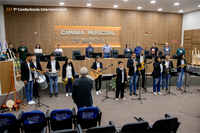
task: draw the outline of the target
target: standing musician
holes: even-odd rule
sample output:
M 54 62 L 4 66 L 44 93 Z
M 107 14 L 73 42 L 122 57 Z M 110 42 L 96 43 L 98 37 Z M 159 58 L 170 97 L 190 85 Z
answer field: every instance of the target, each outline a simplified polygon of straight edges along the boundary
M 64 82 L 66 77 L 68 80 L 67 84 L 66 85 L 66 96 L 68 97 L 69 96 L 68 89 L 68 85 L 70 88 L 70 96 L 72 96 L 72 80 L 75 76 L 74 66 L 73 65 L 70 59 L 71 58 L 67 58 L 65 62 L 65 64 L 63 64 L 62 75 L 62 79 Z
M 32 61 L 34 65 L 34 69 L 36 69 L 42 71 L 42 68 L 40 64 L 36 59 L 36 54 L 33 54 L 32 57 Z M 40 98 L 38 91 L 38 84 L 36 81 L 33 85 L 33 96 L 35 99 Z M 34 71 L 34 77 L 37 79 L 39 75 L 38 76 L 38 72 Z
M 141 63 L 146 63 L 147 61 L 146 57 L 144 53 L 144 49 L 143 51 L 142 49 L 139 56 L 138 54 L 136 59 L 138 63 L 138 67 L 139 65 L 141 68 Z M 142 87 L 146 92 L 146 88 L 144 87 L 145 81 L 145 68 L 142 68 L 141 72 L 140 70 L 142 77 Z M 138 88 L 139 81 L 140 77 L 140 74 L 138 79 L 137 86 L 137 90 Z
M 136 54 L 134 51 L 131 56 L 131 58 L 129 58 L 127 62 L 127 66 L 129 69 L 129 73 L 128 73 L 130 77 L 130 92 L 129 94 L 131 97 L 132 93 L 132 86 L 133 88 L 133 94 L 137 96 L 139 95 L 136 93 L 137 80 L 138 80 L 139 73 L 137 69 L 138 62 L 136 60 Z M 134 87 L 133 85 L 134 83 Z
M 60 70 L 60 66 L 58 61 L 56 60 L 55 59 L 55 55 L 53 52 L 51 55 L 51 59 L 52 60 L 48 61 L 46 68 L 46 71 L 55 72 L 56 73 L 57 71 L 57 74 Z M 49 76 L 50 88 L 50 97 L 54 96 L 53 95 L 53 82 L 54 80 L 55 88 L 55 97 L 59 96 L 58 95 L 58 83 L 57 85 L 58 76 Z
M 33 92 L 33 84 L 35 81 L 34 75 L 31 71 L 31 70 L 29 69 L 34 67 L 33 62 L 31 62 L 32 54 L 30 53 L 28 53 L 24 56 L 26 56 L 26 58 L 21 64 L 21 79 L 24 83 L 25 85 L 25 89 L 26 97 L 28 105 L 30 105 L 35 104 L 35 103 L 32 98 Z
M 177 90 L 182 90 L 181 86 L 182 88 L 182 84 L 184 79 L 184 72 L 186 75 L 186 66 L 178 68 L 177 69 Z M 177 62 L 177 67 L 181 65 L 187 64 L 186 63 L 185 55 L 184 54 L 180 54 Z
M 162 62 L 164 72 L 163 73 L 162 86 L 162 90 L 164 90 L 165 83 L 166 81 L 166 91 L 168 91 L 168 87 L 171 74 L 171 67 L 174 72 L 174 68 L 173 63 L 174 62 L 170 61 L 170 56 L 168 53 L 165 57 L 165 60 L 163 61 Z
M 91 67 L 91 71 L 99 73 L 100 72 L 96 70 L 99 68 L 103 69 L 103 65 L 102 62 L 100 62 L 101 59 L 99 55 L 97 55 L 95 59 L 95 61 L 92 65 Z M 97 95 L 101 94 L 101 89 L 102 75 L 98 75 L 100 76 L 96 79 L 95 80 L 96 94 Z M 98 85 L 99 83 L 99 87 L 97 87 Z
M 160 56 L 156 56 L 155 58 L 155 62 L 153 64 L 154 70 L 152 74 L 153 78 L 153 91 L 154 93 L 152 94 L 157 95 L 158 92 L 159 95 L 163 94 L 160 92 L 161 81 L 162 83 L 162 78 L 163 66 L 161 62 L 161 57 Z M 156 92 L 157 90 L 157 93 Z
M 124 93 L 125 83 L 127 83 L 126 69 L 124 68 L 123 67 L 123 63 L 124 62 L 120 61 L 119 60 L 118 65 L 119 66 L 116 70 L 117 75 L 116 84 L 116 96 L 115 100 L 118 100 L 119 95 L 119 91 L 122 91 L 120 92 L 121 94 L 121 98 L 124 100 L 126 100 L 126 98 L 124 98 Z

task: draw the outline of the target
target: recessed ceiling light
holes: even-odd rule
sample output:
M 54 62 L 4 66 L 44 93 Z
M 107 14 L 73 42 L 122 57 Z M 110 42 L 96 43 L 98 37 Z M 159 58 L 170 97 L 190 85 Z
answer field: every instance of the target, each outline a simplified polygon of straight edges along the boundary
M 179 3 L 174 3 L 175 6 L 179 5 Z
M 61 1 L 60 5 L 64 5 L 63 1 L 62 3 Z
M 137 9 L 142 9 L 142 7 L 137 7 Z
M 125 1 L 129 1 L 127 0 L 122 0 Z
M 200 7 L 200 5 L 197 6 Z
M 91 6 L 91 4 L 87 4 L 87 6 Z
M 183 10 L 179 10 L 179 12 L 183 12 Z
M 117 5 L 112 6 L 115 8 L 116 8 L 119 6 Z
M 159 8 L 158 11 L 162 11 L 162 8 Z
M 156 3 L 156 1 L 150 1 L 150 3 Z

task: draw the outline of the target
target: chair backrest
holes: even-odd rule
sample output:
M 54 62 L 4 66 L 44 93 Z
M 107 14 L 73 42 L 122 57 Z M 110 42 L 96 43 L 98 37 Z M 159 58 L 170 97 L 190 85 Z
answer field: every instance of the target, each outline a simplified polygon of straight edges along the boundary
M 111 53 L 112 58 L 117 58 L 119 54 L 118 50 L 112 50 Z
M 42 111 L 37 110 L 33 110 L 35 111 L 26 112 L 22 114 L 21 119 L 23 123 L 23 130 L 26 132 L 40 132 L 42 131 L 44 127 L 46 127 L 47 124 L 46 120 L 45 115 Z
M 109 125 L 107 126 L 93 127 L 88 129 L 86 132 L 87 133 L 115 133 L 115 127 L 113 125 Z
M 157 120 L 153 125 L 153 131 L 156 132 L 169 132 L 173 131 L 175 126 L 177 125 L 178 119 L 177 117 L 172 117 L 168 118 L 165 118 Z
M 72 129 L 72 111 L 68 109 L 55 109 L 57 110 L 53 110 L 50 115 L 51 130 L 55 131 L 58 130 L 68 129 Z
M 158 55 L 161 56 L 163 56 L 162 51 L 160 49 Z
M 19 124 L 14 114 L 10 113 L 2 113 L 4 114 L 0 114 L 0 131 L 3 132 L 7 130 L 7 132 L 20 132 L 19 125 Z
M 97 124 L 99 117 L 99 111 L 97 107 L 82 107 L 84 108 L 80 108 L 77 113 L 77 123 L 80 124 L 81 128 L 83 129 L 87 129 L 91 127 L 96 127 L 97 125 Z
M 130 123 L 124 125 L 121 130 L 122 133 L 131 133 L 129 132 L 133 133 L 137 133 L 142 132 L 142 133 L 147 131 L 149 125 L 147 121 L 140 121 L 136 122 Z
M 81 55 L 81 52 L 79 50 L 74 50 L 73 53 L 72 57 L 74 61 L 75 60 L 75 56 L 80 55 Z
M 92 50 L 87 50 L 88 58 L 92 58 L 92 53 L 94 53 L 94 51 Z
M 52 133 L 78 133 L 77 130 L 69 129 L 65 129 L 67 130 L 60 130 L 49 132 Z
M 145 50 L 145 55 L 150 55 L 150 54 L 149 50 L 145 49 L 144 52 Z

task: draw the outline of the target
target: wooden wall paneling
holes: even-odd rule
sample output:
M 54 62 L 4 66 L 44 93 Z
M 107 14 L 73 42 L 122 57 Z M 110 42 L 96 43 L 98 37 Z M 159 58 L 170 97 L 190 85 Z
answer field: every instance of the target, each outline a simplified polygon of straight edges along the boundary
M 66 12 L 8 12 L 4 12 L 5 20 L 5 28 L 8 40 L 8 42 L 12 42 L 15 48 L 19 47 L 22 40 L 24 41 L 26 46 L 28 47 L 29 51 L 33 51 L 33 49 L 37 43 L 41 44 L 44 53 L 48 54 L 52 53 L 55 49 L 54 36 L 54 26 L 102 26 L 121 27 L 121 48 L 114 48 L 118 50 L 121 55 L 125 47 L 126 43 L 130 43 L 133 50 L 137 45 L 138 41 L 144 49 L 145 45 L 149 50 L 152 45 L 152 42 L 161 43 L 170 42 L 172 38 L 177 39 L 179 43 L 181 40 L 182 18 L 181 14 L 164 13 L 150 12 L 145 12 L 125 10 L 104 9 L 86 8 L 75 8 L 69 7 Z M 75 48 L 63 48 L 65 55 L 71 58 L 72 56 L 72 50 Z M 85 54 L 85 48 L 76 48 L 77 50 L 81 50 L 81 54 Z M 172 45 L 174 52 L 180 45 Z M 101 48 L 95 48 L 95 52 L 101 52 Z M 149 36 L 145 37 L 144 34 L 147 30 Z M 36 35 L 32 34 L 35 31 L 39 33 Z M 8 5 L 4 5 L 4 10 L 8 7 Z M 16 7 L 30 7 L 28 6 L 15 6 Z
M 192 38 L 192 30 L 185 30 L 184 33 L 184 40 L 191 40 Z

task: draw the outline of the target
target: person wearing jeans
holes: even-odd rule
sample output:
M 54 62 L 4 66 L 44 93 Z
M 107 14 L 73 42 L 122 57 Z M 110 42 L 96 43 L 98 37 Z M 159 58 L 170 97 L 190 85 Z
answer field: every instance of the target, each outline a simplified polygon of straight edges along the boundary
M 25 86 L 26 97 L 28 105 L 34 104 L 36 103 L 32 100 L 33 90 L 33 84 L 35 81 L 34 73 L 31 72 L 30 68 L 34 68 L 34 66 L 33 62 L 31 62 L 32 55 L 29 53 L 27 53 L 26 56 L 26 60 L 22 62 L 21 67 L 21 80 L 24 82 Z
M 186 71 L 186 62 L 184 53 L 183 55 L 182 53 L 181 56 L 180 54 L 177 62 L 177 67 L 178 67 L 180 68 L 177 68 L 177 90 L 182 90 L 181 86 L 182 88 L 182 84 L 184 79 L 184 75 Z M 180 65 L 185 65 L 185 66 L 181 67 L 178 66 L 182 66 Z
M 112 49 L 111 47 L 108 43 L 108 41 L 105 41 L 106 44 L 102 47 L 102 56 L 105 58 L 110 58 L 110 54 Z
M 162 80 L 163 65 L 162 65 L 160 56 L 156 56 L 155 61 L 153 64 L 154 70 L 152 74 L 153 78 L 153 94 L 156 95 L 157 95 L 157 92 L 160 96 L 162 93 L 160 92 L 160 88 Z
M 72 96 L 72 80 L 75 76 L 74 66 L 73 65 L 70 59 L 71 58 L 67 58 L 64 65 L 63 64 L 62 74 L 62 78 L 64 82 L 67 77 L 68 81 L 66 85 L 66 96 L 68 97 L 70 93 L 70 96 Z M 70 91 L 69 92 L 68 87 L 70 87 Z
M 102 62 L 100 62 L 101 59 L 99 55 L 97 55 L 96 59 L 95 57 L 95 62 L 93 63 L 91 67 L 91 71 L 99 73 L 100 72 L 96 69 L 102 68 L 100 69 L 103 69 L 103 65 Z M 100 76 L 96 79 L 95 80 L 96 94 L 97 95 L 101 94 L 101 89 L 102 75 L 98 75 Z
M 137 82 L 139 73 L 137 69 L 138 62 L 136 60 L 136 54 L 134 51 L 131 56 L 131 58 L 129 58 L 127 62 L 127 66 L 129 69 L 129 73 L 128 73 L 130 77 L 130 92 L 129 94 L 131 97 L 132 93 L 132 86 L 133 88 L 133 94 L 137 96 L 138 94 L 136 92 Z
M 165 55 L 165 59 L 162 63 L 164 72 L 163 73 L 162 86 L 162 90 L 164 90 L 165 83 L 166 81 L 166 92 L 168 90 L 169 82 L 171 75 L 171 69 L 174 70 L 173 62 L 171 61 L 170 60 L 170 55 L 166 54 L 168 55 Z M 170 71 L 167 71 L 168 70 Z
M 60 70 L 60 66 L 58 61 L 56 60 L 55 59 L 55 55 L 53 52 L 51 55 L 51 59 L 52 60 L 48 61 L 46 68 L 46 70 L 51 72 L 58 73 Z M 55 85 L 55 95 L 57 98 L 58 94 L 58 83 L 57 85 L 58 76 L 49 76 L 50 88 L 50 97 L 54 96 L 53 95 L 53 81 Z

